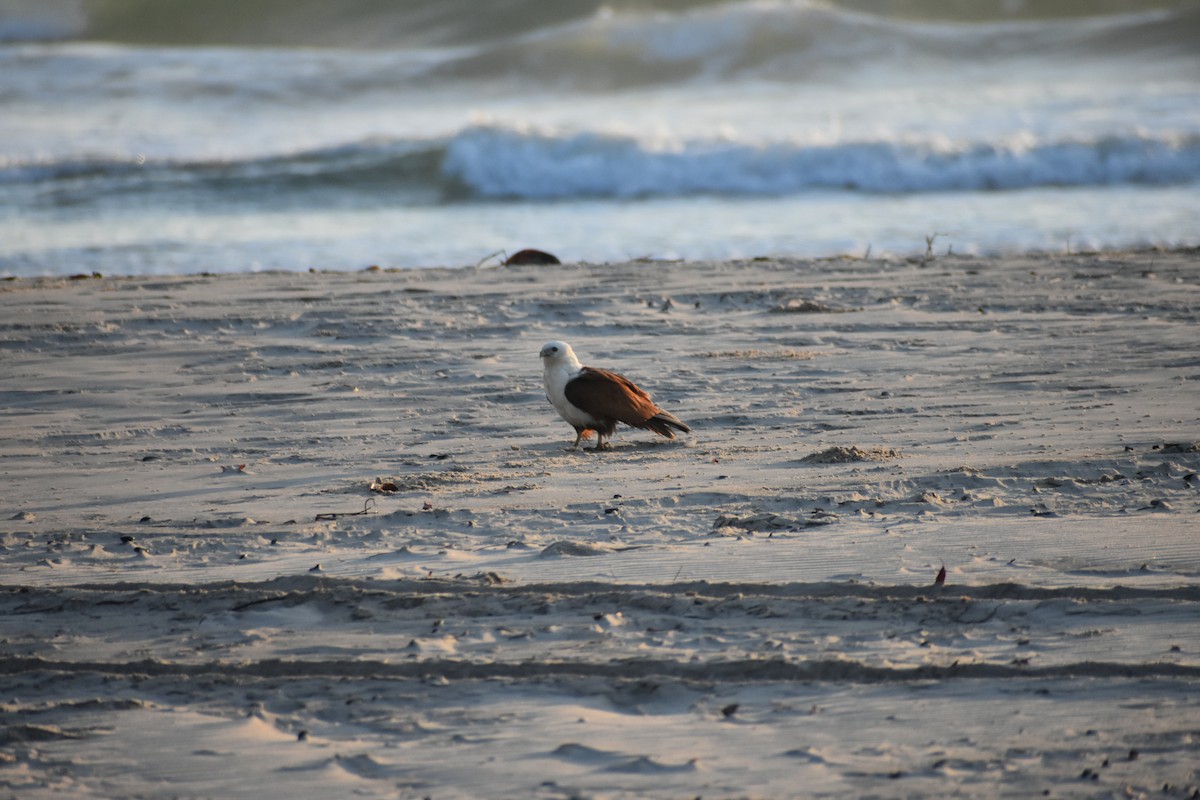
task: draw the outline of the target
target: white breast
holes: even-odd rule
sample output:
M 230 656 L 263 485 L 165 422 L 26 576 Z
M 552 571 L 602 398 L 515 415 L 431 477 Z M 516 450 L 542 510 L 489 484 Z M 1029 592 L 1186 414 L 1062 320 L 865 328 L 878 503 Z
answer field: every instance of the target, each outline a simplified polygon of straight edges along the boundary
M 544 373 L 544 379 L 547 396 L 551 403 L 563 419 L 573 426 L 578 427 L 588 427 L 596 423 L 591 416 L 577 408 L 568 401 L 565 394 L 566 384 L 580 372 L 566 364 L 555 364 L 547 363 Z

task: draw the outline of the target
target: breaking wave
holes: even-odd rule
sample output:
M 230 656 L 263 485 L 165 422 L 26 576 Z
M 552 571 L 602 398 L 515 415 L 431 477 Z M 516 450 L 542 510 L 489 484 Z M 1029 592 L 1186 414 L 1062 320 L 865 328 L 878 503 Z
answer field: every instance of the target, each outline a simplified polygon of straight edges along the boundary
M 508 78 L 592 90 L 676 82 L 695 82 L 748 77 L 795 80 L 873 68 L 906 69 L 927 59 L 943 62 L 1054 58 L 1133 56 L 1143 58 L 1192 54 L 1200 29 L 1200 10 L 1186 0 L 1106 0 L 1087 5 L 1047 0 L 1028 10 L 997 0 L 939 4 L 912 0 L 887 4 L 848 0 L 608 0 L 566 0 L 552 4 L 531 0 L 491 4 L 457 0 L 433 4 L 419 0 L 388 3 L 332 4 L 315 0 L 212 0 L 201 5 L 183 0 L 131 0 L 117 4 L 67 0 L 59 3 L 18 3 L 9 10 L 0 5 L 0 41 L 69 40 L 145 45 L 322 46 L 348 50 L 428 51 L 432 76 L 474 82 Z
M 861 141 L 813 144 L 793 141 L 755 142 L 727 138 L 690 140 L 650 139 L 594 132 L 558 133 L 491 125 L 468 127 L 445 141 L 374 141 L 295 154 L 228 162 L 115 159 L 13 162 L 0 166 L 0 184 L 49 183 L 85 195 L 117 191 L 158 192 L 201 191 L 244 196 L 248 193 L 345 190 L 367 194 L 386 193 L 402 201 L 406 193 L 437 203 L 481 199 L 525 200 L 704 196 L 777 196 L 824 190 L 893 194 L 1116 185 L 1177 185 L 1200 181 L 1200 135 L 1137 135 L 1043 142 L 1029 135 L 1001 142 Z
M 721 140 L 649 143 L 635 138 L 587 133 L 563 136 L 493 127 L 478 127 L 463 132 L 448 145 L 442 172 L 479 196 L 518 198 L 624 197 L 702 194 L 735 195 L 780 195 L 820 189 L 834 189 L 889 193 L 1122 184 L 1169 184 L 1200 180 L 1200 137 L 1108 137 L 1094 141 L 1074 141 L 937 144 L 928 142 L 869 141 L 811 145 L 783 142 L 760 144 Z

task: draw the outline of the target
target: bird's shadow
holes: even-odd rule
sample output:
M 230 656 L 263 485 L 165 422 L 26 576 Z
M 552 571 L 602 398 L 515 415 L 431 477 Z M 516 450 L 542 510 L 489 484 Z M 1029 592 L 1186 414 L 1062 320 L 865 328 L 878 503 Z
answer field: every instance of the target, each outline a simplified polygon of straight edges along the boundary
M 573 451 L 569 446 L 559 446 L 542 447 L 538 449 L 551 451 L 558 450 L 564 453 L 601 457 L 609 455 L 619 455 L 623 453 L 638 452 L 652 452 L 667 448 L 684 446 L 678 441 L 662 440 L 663 441 L 631 439 L 612 443 L 604 449 L 597 450 L 594 445 L 582 445 Z

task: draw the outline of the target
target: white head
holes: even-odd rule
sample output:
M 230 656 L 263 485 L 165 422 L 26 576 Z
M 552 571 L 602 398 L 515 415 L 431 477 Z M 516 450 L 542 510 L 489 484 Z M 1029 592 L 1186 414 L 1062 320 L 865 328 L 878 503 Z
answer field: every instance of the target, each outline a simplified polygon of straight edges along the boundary
M 541 349 L 539 355 L 547 369 L 557 366 L 567 366 L 577 369 L 582 366 L 569 344 L 561 341 L 552 341 L 544 344 Z

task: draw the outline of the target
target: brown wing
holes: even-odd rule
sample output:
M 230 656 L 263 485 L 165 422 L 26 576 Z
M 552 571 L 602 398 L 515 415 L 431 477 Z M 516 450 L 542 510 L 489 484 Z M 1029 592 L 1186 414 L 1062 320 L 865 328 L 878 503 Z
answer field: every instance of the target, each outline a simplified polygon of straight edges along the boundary
M 645 427 L 647 421 L 660 412 L 647 393 L 623 376 L 604 370 L 584 366 L 582 373 L 568 382 L 565 388 L 565 396 L 569 402 L 599 420 L 616 420 L 634 427 Z

